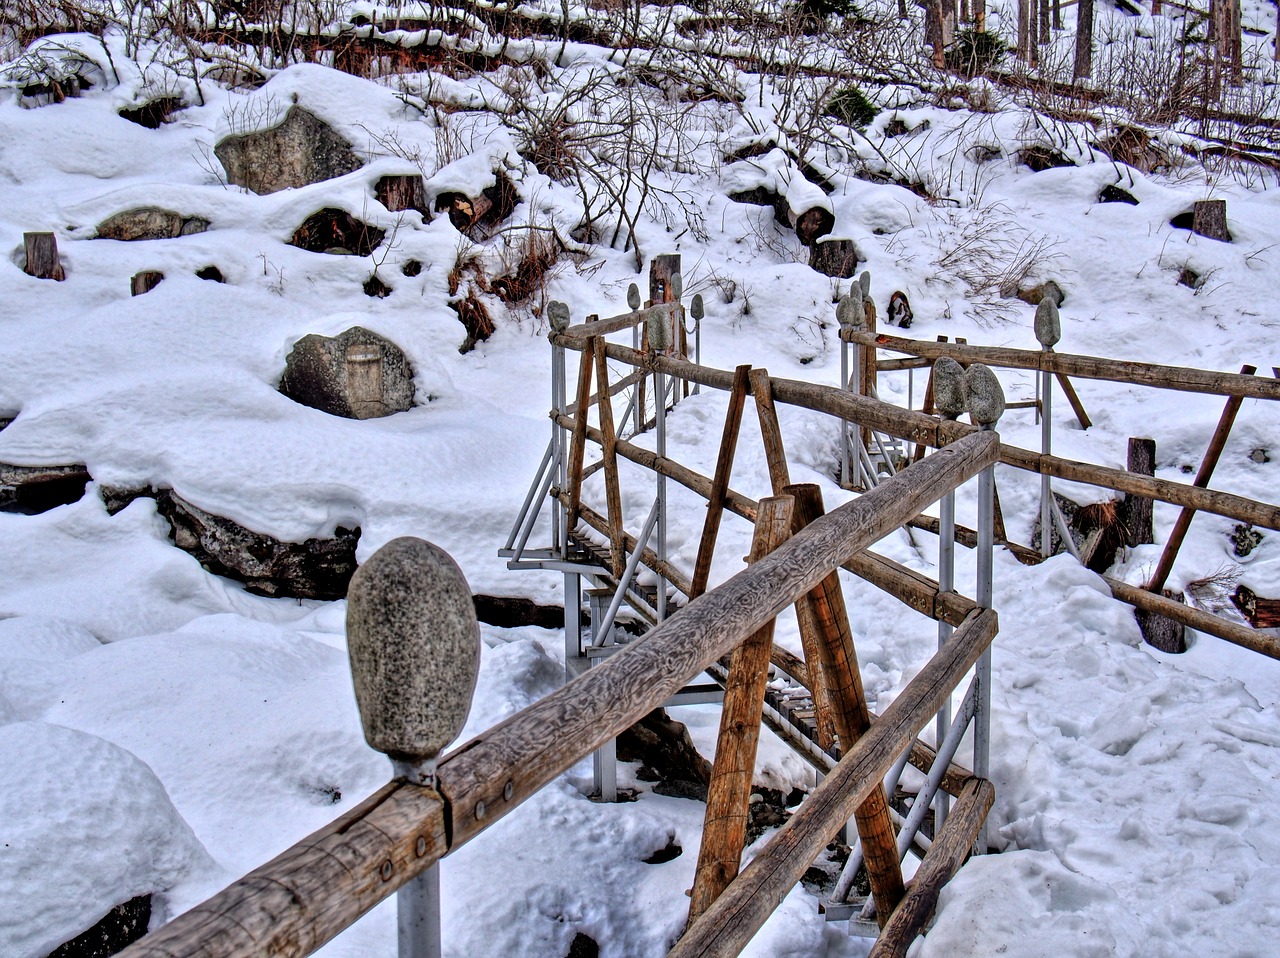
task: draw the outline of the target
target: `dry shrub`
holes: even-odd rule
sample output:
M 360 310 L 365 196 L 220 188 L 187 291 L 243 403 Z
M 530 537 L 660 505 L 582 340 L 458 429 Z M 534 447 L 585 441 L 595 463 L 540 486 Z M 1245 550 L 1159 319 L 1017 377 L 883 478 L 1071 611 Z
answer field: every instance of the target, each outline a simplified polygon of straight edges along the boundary
M 495 326 L 486 306 L 478 296 L 475 285 L 469 285 L 466 295 L 450 304 L 458 316 L 466 331 L 467 337 L 459 348 L 459 352 L 464 354 L 472 350 L 478 342 L 487 340 L 495 330 Z
M 507 306 L 516 306 L 527 302 L 537 295 L 544 294 L 548 283 L 558 270 L 561 246 L 552 230 L 529 225 L 516 231 L 516 238 L 506 244 L 502 253 L 502 274 L 491 281 L 490 288 Z

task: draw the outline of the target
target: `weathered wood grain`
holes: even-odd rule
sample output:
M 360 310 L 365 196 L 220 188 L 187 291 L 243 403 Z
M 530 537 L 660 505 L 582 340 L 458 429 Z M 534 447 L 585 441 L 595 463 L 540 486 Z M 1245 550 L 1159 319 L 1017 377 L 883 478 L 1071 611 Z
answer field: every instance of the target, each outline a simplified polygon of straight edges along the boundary
M 746 394 L 749 388 L 750 365 L 741 365 L 735 370 L 725 422 L 708 500 L 706 515 L 693 571 L 691 598 L 706 591 L 721 519 L 725 508 L 725 497 L 729 490 L 729 483 L 739 435 Z
M 595 350 L 596 381 L 598 392 L 598 412 L 605 477 L 607 514 L 611 546 L 610 553 L 611 572 L 616 579 L 620 579 L 625 568 L 626 558 L 621 500 L 617 462 L 616 445 L 617 439 L 614 427 L 612 400 L 609 388 L 608 362 L 603 350 Z

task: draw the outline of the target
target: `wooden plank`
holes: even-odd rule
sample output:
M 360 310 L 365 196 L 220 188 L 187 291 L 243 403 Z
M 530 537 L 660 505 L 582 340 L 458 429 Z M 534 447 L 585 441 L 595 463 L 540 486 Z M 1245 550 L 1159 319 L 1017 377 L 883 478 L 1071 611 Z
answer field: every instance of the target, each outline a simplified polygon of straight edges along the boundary
M 1051 351 L 932 343 L 884 334 L 874 335 L 846 328 L 841 330 L 841 338 L 848 342 L 873 344 L 882 349 L 933 359 L 948 355 L 964 364 L 979 362 L 998 367 L 1041 370 L 1067 376 L 1157 387 L 1181 391 L 1247 398 L 1280 399 L 1280 382 L 1239 374 L 1112 359 Z
M 855 362 L 861 362 L 859 395 L 866 398 L 876 396 L 877 377 L 876 372 L 878 354 L 874 345 L 859 345 Z M 872 337 L 872 344 L 877 330 L 876 309 L 873 299 L 864 299 L 864 314 L 866 330 Z M 864 426 L 860 431 L 863 447 L 870 451 L 873 447 L 872 430 Z
M 724 427 L 707 506 L 707 510 L 693 572 L 691 597 L 701 595 L 706 589 L 719 528 L 724 509 L 740 428 L 745 399 L 749 386 L 750 365 L 741 365 L 735 370 Z
M 921 727 L 931 718 L 966 672 L 990 644 L 997 631 L 997 615 L 990 609 L 978 611 L 957 630 L 947 644 L 927 663 L 876 723 L 849 751 L 718 900 L 669 952 L 667 958 L 728 958 L 739 953 L 823 849 L 882 778 Z M 854 502 L 862 502 L 894 480 L 888 480 Z M 933 455 L 915 468 L 927 466 Z
M 442 857 L 447 851 L 444 805 L 436 792 L 398 780 L 391 782 L 356 807 L 218 893 L 120 952 L 119 958 L 300 958 L 325 944 L 409 880 Z
M 1233 396 L 1227 400 L 1193 484 L 1196 488 L 1206 488 L 1222 453 L 1242 402 L 1241 397 Z M 1195 513 L 1194 509 L 1184 508 L 1179 515 L 1159 559 L 1156 569 L 1145 588 L 1159 594 L 1163 589 Z M 1256 367 L 1245 364 L 1240 371 L 1242 375 L 1254 375 Z
M 577 391 L 576 409 L 585 411 L 580 415 L 576 415 L 571 421 L 572 428 L 568 466 L 569 496 L 567 503 L 567 528 L 571 528 L 576 524 L 581 496 L 582 474 L 587 424 L 587 416 L 585 412 L 589 407 L 589 402 L 595 341 L 589 339 L 581 355 Z
M 616 450 L 617 439 L 614 427 L 612 400 L 609 385 L 607 358 L 603 350 L 595 350 L 595 365 L 598 394 L 598 408 L 605 477 L 608 526 L 611 546 L 610 553 L 611 572 L 617 580 L 622 576 L 626 563 L 626 552 Z
M 772 394 L 768 369 L 754 368 L 749 371 L 751 391 L 756 406 L 772 488 L 775 495 L 779 495 L 790 482 L 784 447 Z
M 914 877 L 904 898 L 882 930 L 868 958 L 904 958 L 910 946 L 923 930 L 936 907 L 941 890 L 968 857 L 976 837 L 994 801 L 994 786 L 987 780 L 974 778 L 967 782 Z
M 774 620 L 767 621 L 732 652 L 728 670 L 714 762 L 709 785 L 703 833 L 690 903 L 689 924 L 695 922 L 737 875 L 745 842 L 754 770 L 774 632 Z M 758 562 L 784 542 L 792 532 L 794 501 L 789 495 L 763 499 L 760 503 L 749 563 Z
M 811 524 L 771 554 L 690 603 L 640 639 L 556 691 L 454 750 L 439 763 L 437 788 L 448 803 L 454 844 L 467 840 L 540 789 L 584 755 L 603 744 L 669 698 L 691 678 L 818 583 L 833 568 L 887 534 L 946 490 L 967 481 L 995 459 L 999 439 L 989 431 L 965 438 Z
M 1275 659 L 1280 659 L 1280 639 L 1271 634 L 1256 632 L 1252 629 L 1226 619 L 1110 577 L 1103 576 L 1114 597 L 1142 610 L 1160 615 L 1189 627 Z
M 822 687 L 828 712 L 832 717 L 843 749 L 848 750 L 872 725 L 838 572 L 833 570 L 796 605 L 803 637 L 806 625 L 815 631 Z M 903 895 L 903 878 L 896 846 L 896 838 L 883 785 L 878 782 L 854 814 L 878 915 L 888 917 Z M 787 491 L 795 497 L 795 521 L 798 530 L 821 517 L 825 512 L 819 486 L 812 484 L 787 486 Z

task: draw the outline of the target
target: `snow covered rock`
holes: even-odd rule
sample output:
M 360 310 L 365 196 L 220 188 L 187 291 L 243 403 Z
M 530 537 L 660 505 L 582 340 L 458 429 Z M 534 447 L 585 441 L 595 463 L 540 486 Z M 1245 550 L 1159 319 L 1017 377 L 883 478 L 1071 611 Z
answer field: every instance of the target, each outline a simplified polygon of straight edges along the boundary
M 129 752 L 94 735 L 42 722 L 17 722 L 0 727 L 0 766 L 14 773 L 0 796 L 0 821 L 5 835 L 0 845 L 0 900 L 5 902 L 6 919 L 0 923 L 0 953 L 15 958 L 39 958 L 90 927 L 119 904 L 142 895 L 162 893 L 212 864 L 203 846 L 173 806 L 162 784 L 148 766 Z
M 296 342 L 286 360 L 286 367 L 280 383 L 280 392 L 297 402 L 337 416 L 354 419 L 378 418 L 410 409 L 414 404 L 413 372 L 403 351 L 393 342 L 360 326 L 355 326 L 334 337 L 309 334 Z
M 0 462 L 0 512 L 14 512 L 26 514 L 37 514 L 62 505 L 77 501 L 82 497 L 90 476 L 85 466 L 80 464 L 37 466 L 23 466 Z
M 282 123 L 275 127 L 227 137 L 215 146 L 214 153 L 224 168 L 229 182 L 260 194 L 270 194 L 284 189 L 300 187 L 345 175 L 361 168 L 363 164 L 346 140 L 317 116 L 296 105 L 289 109 Z
M 151 206 L 119 212 L 109 217 L 97 226 L 96 238 L 130 241 L 174 238 L 204 232 L 210 227 L 208 221 L 198 217 L 186 217 L 174 211 Z

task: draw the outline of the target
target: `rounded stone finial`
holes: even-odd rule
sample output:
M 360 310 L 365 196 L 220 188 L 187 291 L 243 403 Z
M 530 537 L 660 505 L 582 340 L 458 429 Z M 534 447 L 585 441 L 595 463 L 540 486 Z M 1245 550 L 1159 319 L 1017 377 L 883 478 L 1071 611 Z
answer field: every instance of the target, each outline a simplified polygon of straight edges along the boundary
M 384 545 L 354 573 L 348 590 L 347 639 L 356 697 L 367 744 L 399 763 L 420 764 L 432 761 L 460 733 L 469 712 L 479 666 L 480 634 L 471 591 L 461 570 L 444 550 L 419 538 L 399 537 Z
M 866 324 L 865 311 L 861 295 L 856 295 L 852 293 L 839 299 L 836 309 L 836 316 L 840 327 L 858 330 L 864 329 Z M 854 284 L 854 290 L 859 289 L 858 285 Z
M 630 283 L 627 293 L 627 301 L 629 308 L 633 311 L 639 310 L 641 306 L 641 297 L 637 284 Z
M 552 301 L 547 304 L 546 312 L 551 328 L 556 332 L 563 332 L 570 324 L 570 311 L 568 305 L 561 301 Z
M 1005 397 L 998 379 L 988 366 L 975 362 L 964 372 L 963 385 L 967 408 L 975 423 L 984 428 L 989 428 L 995 425 L 1005 410 Z
M 701 320 L 705 314 L 704 300 L 701 294 L 695 294 L 690 305 L 690 315 L 695 320 Z
M 683 294 L 683 278 L 681 273 L 677 272 L 670 277 L 670 285 L 673 301 L 679 302 Z
M 935 406 L 945 419 L 954 420 L 964 413 L 967 407 L 964 391 L 964 368 L 955 360 L 949 357 L 940 357 L 933 364 L 933 389 Z
M 1044 348 L 1052 348 L 1061 338 L 1061 326 L 1059 310 L 1053 298 L 1045 296 L 1038 305 L 1034 321 L 1034 331 L 1037 339 Z
M 871 277 L 869 271 L 863 271 L 859 278 L 858 284 L 861 290 L 864 300 L 870 296 Z
M 667 351 L 672 344 L 672 334 L 670 322 L 666 310 L 656 307 L 651 307 L 646 314 L 646 330 L 649 348 L 654 351 L 659 352 Z

